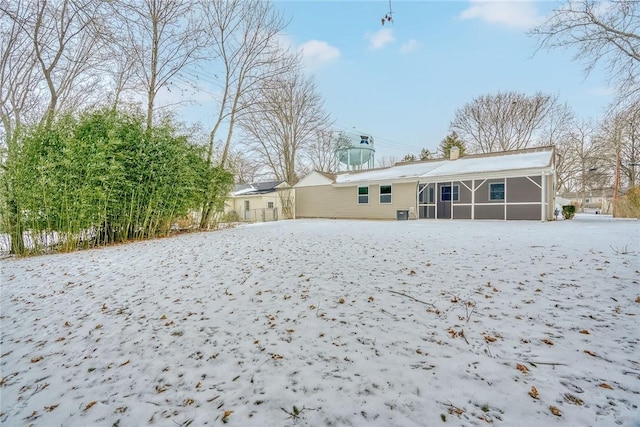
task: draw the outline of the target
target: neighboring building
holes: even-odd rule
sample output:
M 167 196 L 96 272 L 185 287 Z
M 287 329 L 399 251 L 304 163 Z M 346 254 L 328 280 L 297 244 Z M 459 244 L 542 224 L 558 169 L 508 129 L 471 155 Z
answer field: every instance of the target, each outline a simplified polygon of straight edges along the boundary
M 459 158 L 456 150 L 452 150 L 451 158 L 397 164 L 388 168 L 333 174 L 312 172 L 295 185 L 295 218 L 414 219 L 455 219 L 548 220 L 553 218 L 555 190 L 555 159 L 553 146 L 539 148 L 479 155 L 470 155 Z
M 249 221 L 256 222 L 271 221 L 281 219 L 292 216 L 293 200 L 291 188 L 285 181 L 269 181 L 260 183 L 246 184 L 237 184 L 225 202 L 225 213 L 227 214 L 235 212 L 241 221 Z
M 566 204 L 570 204 L 576 206 L 579 211 L 583 211 L 594 212 L 604 214 L 611 214 L 613 209 L 614 188 L 603 188 L 601 189 L 594 189 L 586 190 L 583 192 L 569 192 L 562 194 L 563 199 L 567 200 Z

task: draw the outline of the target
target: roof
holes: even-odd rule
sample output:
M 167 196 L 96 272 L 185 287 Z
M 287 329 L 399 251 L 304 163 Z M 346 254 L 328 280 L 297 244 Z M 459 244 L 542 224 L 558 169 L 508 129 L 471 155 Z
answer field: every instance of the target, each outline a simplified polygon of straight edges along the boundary
M 231 194 L 232 196 L 249 195 L 256 195 L 269 193 L 277 191 L 277 187 L 286 181 L 279 180 L 281 181 L 268 181 L 249 184 L 237 184 Z
M 351 172 L 336 175 L 335 184 L 344 184 L 369 181 L 404 180 L 414 179 L 423 180 L 434 178 L 484 174 L 523 170 L 552 168 L 553 164 L 553 147 L 543 147 L 543 148 L 467 156 L 462 157 L 456 160 L 442 159 L 408 163 L 400 163 L 388 168 Z

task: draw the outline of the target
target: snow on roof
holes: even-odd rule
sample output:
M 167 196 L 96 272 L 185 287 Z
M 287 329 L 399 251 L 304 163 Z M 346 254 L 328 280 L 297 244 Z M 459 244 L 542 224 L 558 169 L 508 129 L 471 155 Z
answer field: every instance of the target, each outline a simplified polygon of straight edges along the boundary
M 277 186 L 285 181 L 279 180 L 281 181 L 269 181 L 261 182 L 250 184 L 240 184 L 236 185 L 235 190 L 231 193 L 233 196 L 253 194 L 260 194 L 272 192 L 276 191 Z
M 456 160 L 448 160 L 428 161 L 416 163 L 402 164 L 383 169 L 339 174 L 336 178 L 337 184 L 356 182 L 416 178 L 426 178 L 444 176 L 462 175 L 517 170 L 549 167 L 551 163 L 551 157 L 554 151 L 550 148 L 544 151 L 522 152 L 515 154 L 506 153 L 498 155 L 462 157 Z
M 256 191 L 255 187 L 249 186 L 248 187 L 240 189 L 231 193 L 234 195 L 240 195 L 250 193 L 252 193 Z

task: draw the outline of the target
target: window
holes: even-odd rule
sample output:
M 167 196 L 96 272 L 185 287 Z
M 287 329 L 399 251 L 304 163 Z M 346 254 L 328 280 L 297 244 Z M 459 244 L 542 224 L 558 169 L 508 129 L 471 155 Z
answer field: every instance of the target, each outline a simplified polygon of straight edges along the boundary
M 490 183 L 489 186 L 489 200 L 504 200 L 505 198 L 505 192 L 504 183 Z
M 369 188 L 367 187 L 358 187 L 358 204 L 368 204 L 368 200 Z
M 452 187 L 453 189 L 453 201 L 458 201 L 459 199 L 459 186 L 457 185 L 452 186 L 441 186 L 441 196 L 440 200 L 443 202 L 452 200 Z
M 273 209 L 274 207 L 274 202 L 267 202 L 267 208 L 269 209 Z
M 388 204 L 392 202 L 392 189 L 391 185 L 380 185 L 380 203 L 383 204 Z

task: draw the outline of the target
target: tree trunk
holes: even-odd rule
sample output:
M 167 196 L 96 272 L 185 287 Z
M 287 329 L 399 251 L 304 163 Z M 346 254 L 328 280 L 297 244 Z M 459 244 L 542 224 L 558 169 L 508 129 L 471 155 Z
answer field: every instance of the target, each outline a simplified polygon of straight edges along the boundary
M 23 231 L 24 231 L 17 203 L 12 197 L 9 201 L 9 224 L 11 244 L 10 251 L 11 254 L 20 255 L 24 254 L 25 248 L 23 237 Z
M 199 226 L 200 229 L 204 229 L 208 228 L 208 224 L 211 218 L 213 212 L 214 202 L 210 201 L 203 207 L 202 214 Z

